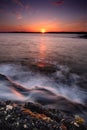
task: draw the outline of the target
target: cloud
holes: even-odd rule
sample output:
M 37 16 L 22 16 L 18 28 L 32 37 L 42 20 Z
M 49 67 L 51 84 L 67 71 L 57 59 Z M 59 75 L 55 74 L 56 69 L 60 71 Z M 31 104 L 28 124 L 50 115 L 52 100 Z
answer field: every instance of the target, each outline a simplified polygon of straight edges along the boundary
M 16 18 L 19 20 L 23 19 L 22 18 L 22 15 L 20 14 L 16 14 Z
M 58 5 L 56 6 L 61 5 L 64 3 L 64 0 L 62 0 L 58 1 L 52 2 L 53 5 Z
M 4 9 L 0 9 L 0 13 L 3 13 L 4 11 Z
M 13 11 L 13 13 L 18 20 L 21 20 L 23 18 L 20 12 L 16 11 Z
M 25 5 L 25 10 L 29 10 L 30 9 L 30 5 Z
M 30 6 L 30 5 L 26 3 L 24 4 L 20 1 L 22 0 L 13 0 L 13 1 L 15 4 L 20 6 L 22 8 L 20 9 L 29 10 Z
M 23 3 L 19 0 L 13 0 L 14 3 L 22 7 L 24 7 Z

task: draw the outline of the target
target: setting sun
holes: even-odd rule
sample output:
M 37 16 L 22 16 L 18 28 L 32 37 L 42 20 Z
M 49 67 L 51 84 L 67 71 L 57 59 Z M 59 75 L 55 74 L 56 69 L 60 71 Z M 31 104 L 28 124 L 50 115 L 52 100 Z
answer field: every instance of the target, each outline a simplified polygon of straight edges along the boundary
M 41 33 L 45 33 L 47 31 L 44 29 L 45 28 L 41 29 Z

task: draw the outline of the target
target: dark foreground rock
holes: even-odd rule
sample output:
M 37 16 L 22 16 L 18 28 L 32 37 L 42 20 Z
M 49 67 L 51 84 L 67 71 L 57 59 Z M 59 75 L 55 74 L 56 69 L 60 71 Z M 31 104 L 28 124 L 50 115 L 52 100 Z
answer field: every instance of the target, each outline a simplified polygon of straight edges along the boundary
M 80 35 L 79 38 L 82 38 L 87 39 L 87 34 L 83 34 L 85 35 Z
M 73 115 L 69 113 L 65 113 L 65 112 L 53 109 L 47 109 L 40 105 L 31 103 L 30 102 L 26 103 L 22 103 L 22 104 L 16 102 L 6 101 L 1 101 L 0 104 L 0 130 L 87 130 L 87 125 L 86 127 L 85 120 L 82 118 L 78 116 L 80 115 Z

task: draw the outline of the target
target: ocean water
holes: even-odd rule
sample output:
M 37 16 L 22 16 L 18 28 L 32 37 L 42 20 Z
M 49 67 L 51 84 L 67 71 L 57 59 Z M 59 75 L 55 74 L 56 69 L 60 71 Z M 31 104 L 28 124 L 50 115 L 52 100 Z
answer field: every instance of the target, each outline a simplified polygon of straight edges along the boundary
M 68 107 L 69 106 L 69 102 L 78 104 L 79 103 L 83 105 L 87 106 L 87 40 L 82 38 L 77 37 L 80 35 L 76 34 L 41 34 L 11 33 L 1 33 L 0 36 L 0 99 L 6 100 L 8 99 L 22 101 L 29 101 L 43 103 L 41 104 L 57 107 L 56 104 L 60 103 L 60 107 L 61 105 L 63 110 L 68 103 Z M 65 100 L 61 103 L 60 97 L 64 99 Z

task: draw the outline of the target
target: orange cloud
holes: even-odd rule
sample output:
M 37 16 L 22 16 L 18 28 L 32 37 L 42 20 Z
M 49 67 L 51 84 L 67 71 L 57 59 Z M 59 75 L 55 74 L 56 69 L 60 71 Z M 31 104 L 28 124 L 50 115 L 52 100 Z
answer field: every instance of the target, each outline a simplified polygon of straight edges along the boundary
M 59 0 L 61 1 L 52 2 L 52 4 L 56 5 L 60 5 L 64 3 L 64 0 Z

